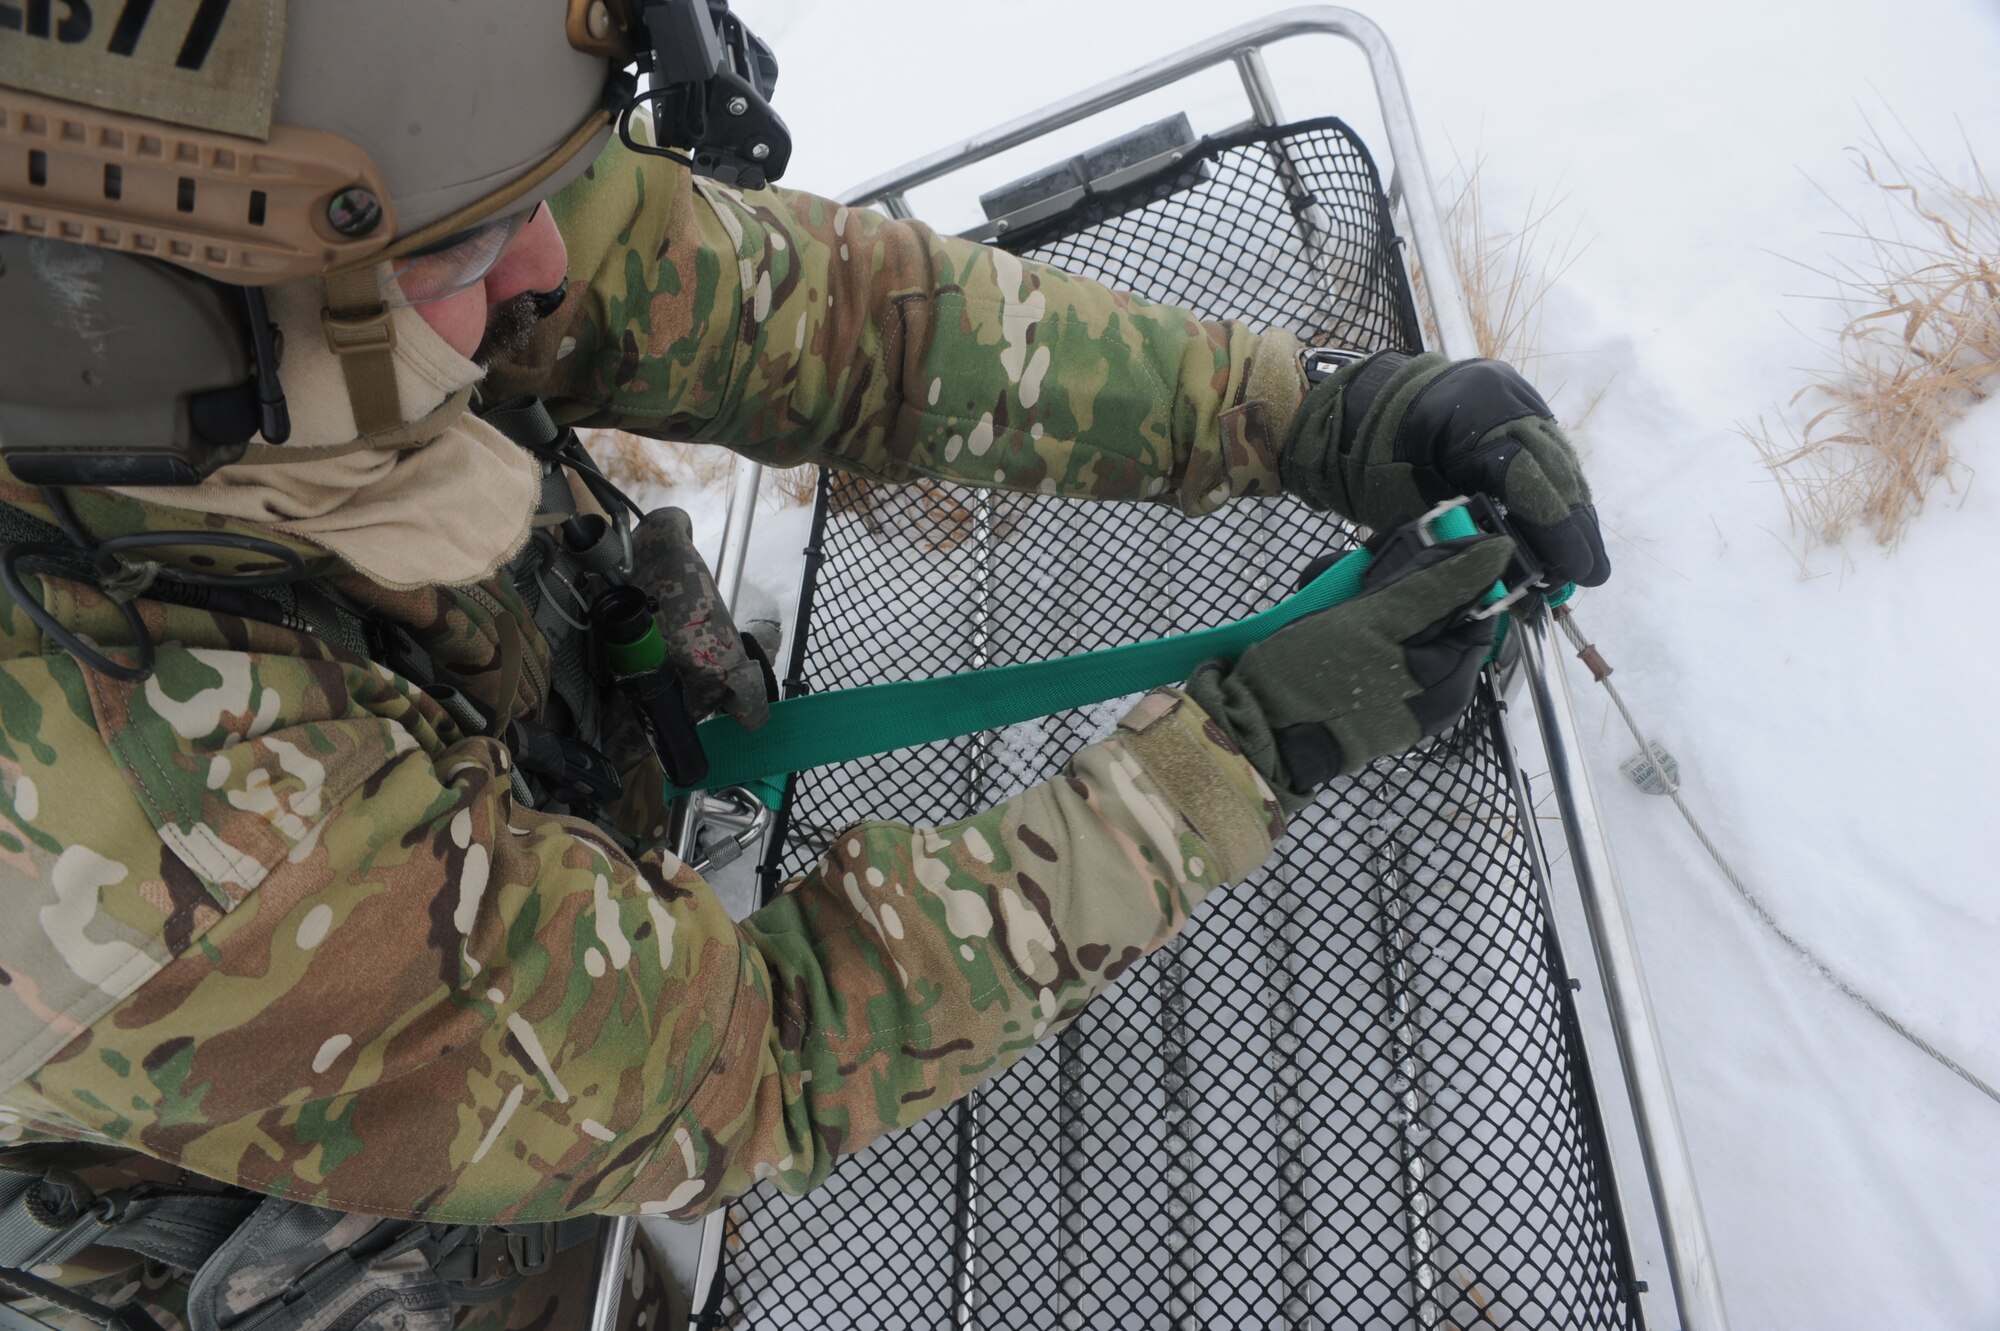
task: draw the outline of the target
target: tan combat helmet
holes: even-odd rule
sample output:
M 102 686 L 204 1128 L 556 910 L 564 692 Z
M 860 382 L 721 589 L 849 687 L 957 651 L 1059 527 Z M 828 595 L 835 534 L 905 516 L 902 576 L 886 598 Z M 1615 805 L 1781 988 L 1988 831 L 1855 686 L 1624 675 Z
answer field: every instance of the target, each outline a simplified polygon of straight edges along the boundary
M 143 412 L 113 392 L 118 356 L 148 360 L 143 397 L 184 368 L 190 394 L 255 377 L 264 436 L 284 427 L 258 287 L 314 277 L 325 283 L 325 342 L 340 357 L 358 424 L 367 435 L 403 424 L 391 361 L 390 306 L 439 296 L 477 281 L 534 206 L 582 173 L 616 123 L 649 104 L 662 122 L 660 140 L 687 148 L 689 165 L 754 186 L 780 173 L 790 146 L 765 100 L 776 65 L 719 0 L 41 0 L 0 6 L 0 357 L 47 358 L 37 327 L 65 346 L 52 389 L 0 390 L 0 445 L 23 478 L 21 435 L 72 436 L 85 415 L 112 453 L 166 427 L 157 402 Z M 108 322 L 63 338 L 87 298 L 121 314 L 158 312 L 118 348 Z M 241 402 L 190 411 L 180 402 L 176 429 L 228 434 L 246 421 Z M 203 474 L 231 458 L 189 450 L 182 441 L 167 475 Z M 194 353 L 183 340 L 234 323 L 234 347 Z M 89 353 L 109 363 L 79 372 L 95 394 L 76 394 L 74 357 Z M 7 268 L 38 264 L 39 287 L 5 283 Z M 99 466 L 98 480 L 152 483 Z

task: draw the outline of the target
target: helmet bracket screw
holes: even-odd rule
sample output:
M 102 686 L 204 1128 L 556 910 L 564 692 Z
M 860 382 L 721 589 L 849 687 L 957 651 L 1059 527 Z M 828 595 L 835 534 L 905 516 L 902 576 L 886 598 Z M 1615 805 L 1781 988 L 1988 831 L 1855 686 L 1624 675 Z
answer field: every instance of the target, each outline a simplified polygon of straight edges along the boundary
M 354 185 L 337 193 L 327 202 L 326 211 L 328 223 L 339 234 L 352 238 L 365 236 L 375 231 L 383 219 L 383 210 L 379 200 L 368 188 Z
M 752 159 L 762 161 L 768 158 L 771 152 L 770 144 L 759 140 L 750 146 L 750 155 Z
M 736 96 L 729 99 L 726 106 L 728 113 L 733 116 L 741 116 L 747 113 L 749 105 L 747 99 L 741 96 Z

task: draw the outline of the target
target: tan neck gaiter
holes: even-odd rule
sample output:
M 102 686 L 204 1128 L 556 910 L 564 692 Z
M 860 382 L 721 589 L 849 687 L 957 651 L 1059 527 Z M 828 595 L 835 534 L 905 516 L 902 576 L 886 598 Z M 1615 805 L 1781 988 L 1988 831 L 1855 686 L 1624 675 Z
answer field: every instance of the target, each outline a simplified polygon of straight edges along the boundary
M 136 498 L 269 526 L 324 546 L 374 582 L 396 590 L 470 584 L 489 577 L 524 544 L 541 495 L 538 461 L 465 409 L 480 368 L 456 353 L 412 308 L 394 311 L 396 375 L 405 415 L 416 423 L 391 435 L 358 438 L 340 363 L 323 341 L 318 282 L 294 282 L 271 287 L 266 296 L 286 347 L 280 374 L 293 421 L 293 437 L 280 448 L 254 442 L 245 461 L 225 467 L 195 486 L 120 488 Z

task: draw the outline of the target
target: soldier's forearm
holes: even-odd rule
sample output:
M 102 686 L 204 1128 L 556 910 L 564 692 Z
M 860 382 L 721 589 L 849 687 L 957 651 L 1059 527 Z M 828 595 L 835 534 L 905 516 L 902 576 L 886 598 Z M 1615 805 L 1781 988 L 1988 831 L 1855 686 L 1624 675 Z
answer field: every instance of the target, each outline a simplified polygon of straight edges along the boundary
M 1272 794 L 1196 704 L 1176 691 L 1161 690 L 1140 703 L 1109 740 L 1082 750 L 1063 773 L 980 815 L 934 829 L 873 822 L 843 832 L 810 873 L 744 924 L 755 982 L 744 984 L 718 1071 L 690 1108 L 702 1177 L 720 1180 L 705 1208 L 767 1177 L 796 1192 L 820 1183 L 838 1158 L 957 1099 L 1059 1027 L 1135 962 L 1173 936 L 1213 887 L 1246 875 L 1267 857 L 1281 824 Z
M 691 870 L 657 854 L 634 862 L 589 826 L 515 803 L 502 750 L 490 740 L 410 741 L 381 719 L 324 720 L 268 733 L 283 752 L 379 752 L 384 760 L 309 826 L 301 819 L 255 893 L 37 1075 L 11 1103 L 48 1132 L 117 1141 L 221 1180 L 330 1207 L 458 1221 L 525 1221 L 604 1211 L 701 1212 L 768 1176 L 796 1189 L 822 1180 L 838 1158 L 944 1104 L 1009 1063 L 1180 925 L 1211 888 L 1261 863 L 1276 833 L 1277 806 L 1256 772 L 1189 699 L 1162 690 L 1058 778 L 958 824 L 930 831 L 874 822 L 848 831 L 790 894 L 739 927 Z
M 695 180 L 668 162 L 635 159 L 616 145 L 554 205 L 571 249 L 575 295 L 563 329 L 543 340 L 545 357 L 568 348 L 552 374 L 562 414 L 578 422 L 725 444 L 778 466 L 823 461 L 892 481 L 921 475 L 1056 494 L 1159 499 L 1199 513 L 1237 495 L 1277 493 L 1275 449 L 1304 391 L 1292 336 L 1206 321 L 983 246 L 939 236 L 925 227 L 783 189 L 743 193 Z

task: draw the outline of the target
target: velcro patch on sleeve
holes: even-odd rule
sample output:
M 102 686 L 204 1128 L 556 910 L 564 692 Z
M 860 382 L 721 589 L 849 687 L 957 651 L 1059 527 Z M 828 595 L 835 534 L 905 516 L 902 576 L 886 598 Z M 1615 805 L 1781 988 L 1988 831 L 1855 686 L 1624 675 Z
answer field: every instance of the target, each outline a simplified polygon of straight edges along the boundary
M 1266 860 L 1282 827 L 1276 802 L 1267 785 L 1196 703 L 1176 690 L 1158 689 L 1150 693 L 1120 721 L 1120 731 L 1128 750 L 1208 846 L 1218 865 L 1223 882 L 1247 876 Z

